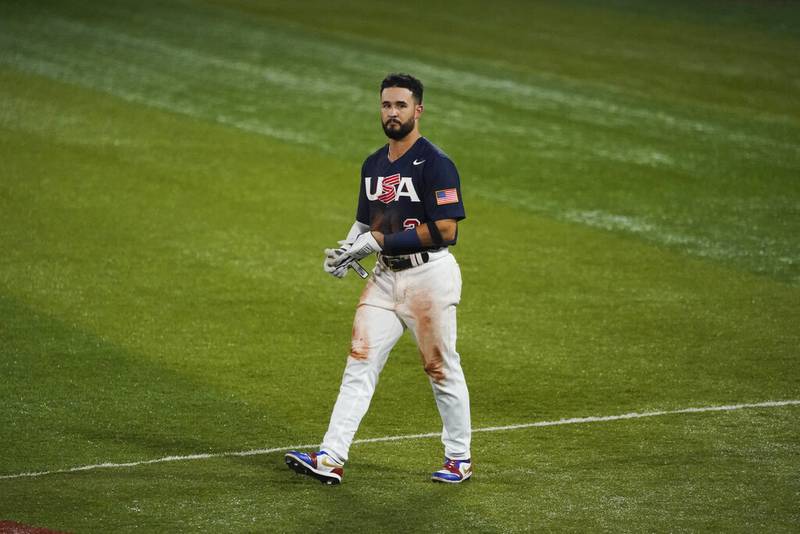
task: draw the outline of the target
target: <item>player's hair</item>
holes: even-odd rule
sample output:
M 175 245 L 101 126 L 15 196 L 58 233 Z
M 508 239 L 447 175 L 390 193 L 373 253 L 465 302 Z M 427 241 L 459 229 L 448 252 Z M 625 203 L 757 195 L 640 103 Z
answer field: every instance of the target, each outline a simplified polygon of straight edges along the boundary
M 385 88 L 392 87 L 399 87 L 409 89 L 418 104 L 422 104 L 423 94 L 423 85 L 421 81 L 409 74 L 399 73 L 391 73 L 385 77 L 381 83 L 381 93 Z

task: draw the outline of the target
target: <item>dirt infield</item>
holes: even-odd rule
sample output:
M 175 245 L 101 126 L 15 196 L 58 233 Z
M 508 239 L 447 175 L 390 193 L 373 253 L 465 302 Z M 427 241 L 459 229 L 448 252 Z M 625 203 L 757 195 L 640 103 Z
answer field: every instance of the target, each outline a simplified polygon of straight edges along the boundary
M 46 528 L 34 527 L 22 524 L 12 521 L 2 520 L 4 521 L 0 521 L 0 534 L 68 534 L 64 532 L 52 530 Z

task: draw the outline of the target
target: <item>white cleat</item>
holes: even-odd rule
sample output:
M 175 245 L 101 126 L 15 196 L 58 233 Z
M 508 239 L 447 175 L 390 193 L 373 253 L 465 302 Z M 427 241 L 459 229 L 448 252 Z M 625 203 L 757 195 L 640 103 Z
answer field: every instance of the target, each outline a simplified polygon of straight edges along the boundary
M 441 470 L 434 472 L 431 479 L 435 482 L 439 482 L 455 484 L 469 480 L 473 473 L 471 459 L 461 460 L 454 460 L 445 457 L 445 462 Z
M 291 451 L 285 455 L 285 461 L 289 468 L 300 474 L 306 475 L 315 478 L 324 484 L 333 485 L 337 485 L 341 483 L 343 475 L 343 464 L 334 459 L 324 451 L 306 453 L 295 451 Z

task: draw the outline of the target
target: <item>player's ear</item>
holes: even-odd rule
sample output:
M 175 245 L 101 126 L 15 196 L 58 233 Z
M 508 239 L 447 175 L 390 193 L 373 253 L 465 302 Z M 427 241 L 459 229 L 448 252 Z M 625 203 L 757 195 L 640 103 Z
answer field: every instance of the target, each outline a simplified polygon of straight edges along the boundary
M 415 119 L 419 119 L 422 114 L 424 110 L 424 106 L 420 103 L 415 106 Z

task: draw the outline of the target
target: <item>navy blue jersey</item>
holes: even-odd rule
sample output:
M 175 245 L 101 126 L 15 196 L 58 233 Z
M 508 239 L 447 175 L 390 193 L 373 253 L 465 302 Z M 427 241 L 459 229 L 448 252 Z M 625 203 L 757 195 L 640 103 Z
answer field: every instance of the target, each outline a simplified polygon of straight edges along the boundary
M 445 219 L 465 219 L 465 213 L 462 200 L 459 175 L 455 166 L 448 156 L 422 136 L 402 157 L 391 163 L 388 158 L 388 143 L 368 157 L 362 166 L 360 192 L 356 220 L 386 234 L 398 232 L 429 222 Z

